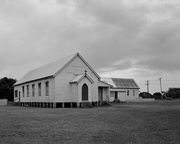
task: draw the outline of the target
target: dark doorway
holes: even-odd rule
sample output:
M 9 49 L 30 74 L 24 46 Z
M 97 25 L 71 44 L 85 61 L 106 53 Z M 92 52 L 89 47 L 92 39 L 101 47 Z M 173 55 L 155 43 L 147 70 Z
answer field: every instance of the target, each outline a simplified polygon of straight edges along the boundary
M 87 84 L 84 84 L 82 87 L 82 101 L 87 101 L 88 99 L 88 88 Z
M 99 97 L 99 101 L 102 101 L 103 99 L 103 88 L 101 87 L 98 88 Z
M 118 99 L 118 94 L 119 93 L 115 92 L 115 99 Z

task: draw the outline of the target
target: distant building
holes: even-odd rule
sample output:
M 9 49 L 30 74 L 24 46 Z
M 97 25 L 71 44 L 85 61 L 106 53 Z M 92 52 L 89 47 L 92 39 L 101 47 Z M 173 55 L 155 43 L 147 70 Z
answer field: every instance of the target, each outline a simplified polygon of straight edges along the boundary
M 115 78 L 102 78 L 101 80 L 111 85 L 110 90 L 110 98 L 109 96 L 110 101 L 113 101 L 114 99 L 118 99 L 122 101 L 131 101 L 135 100 L 139 98 L 139 87 L 135 81 L 134 79 Z
M 134 99 L 138 97 L 138 90 L 139 88 L 133 79 L 119 79 L 115 78 L 107 79 L 102 81 L 100 77 L 94 70 L 85 60 L 79 53 L 76 54 L 72 55 L 59 60 L 48 64 L 39 68 L 32 70 L 19 80 L 14 86 L 14 101 L 16 104 L 23 105 L 41 107 L 82 107 L 86 105 L 100 105 L 102 101 L 107 100 L 111 101 L 117 98 L 123 101 L 129 100 L 130 99 Z

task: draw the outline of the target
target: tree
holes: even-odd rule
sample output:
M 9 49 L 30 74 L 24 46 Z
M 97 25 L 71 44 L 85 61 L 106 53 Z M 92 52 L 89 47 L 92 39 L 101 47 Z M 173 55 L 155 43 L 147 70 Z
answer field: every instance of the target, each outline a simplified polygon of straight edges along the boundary
M 5 78 L 0 79 L 0 99 L 8 99 L 8 101 L 13 101 L 14 95 L 13 97 L 14 93 L 13 95 L 14 91 L 13 86 L 16 82 L 17 80 L 16 79 L 4 77 Z
M 156 92 L 153 94 L 153 98 L 158 99 L 162 99 L 163 98 L 161 93 L 160 92 Z
M 180 98 L 180 88 L 169 88 L 167 93 L 167 97 L 172 97 L 174 99 Z
M 153 97 L 150 93 L 146 92 L 143 92 L 139 93 L 139 96 L 143 98 L 153 98 Z

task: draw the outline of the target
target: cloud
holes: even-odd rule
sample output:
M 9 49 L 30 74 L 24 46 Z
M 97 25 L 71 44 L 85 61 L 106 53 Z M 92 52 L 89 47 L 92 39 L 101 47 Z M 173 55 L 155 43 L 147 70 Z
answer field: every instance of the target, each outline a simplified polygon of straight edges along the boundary
M 127 63 L 126 70 L 135 67 L 142 67 L 146 66 L 147 69 L 162 70 L 171 70 L 173 69 L 178 70 L 177 63 L 177 57 L 179 57 L 179 41 L 178 43 L 179 35 L 179 19 L 177 19 L 176 13 L 178 8 L 177 4 L 173 4 L 167 1 L 161 5 L 161 2 L 150 5 L 146 3 L 129 7 L 117 2 L 113 3 L 106 3 L 106 1 L 101 3 L 95 3 L 98 1 L 94 1 L 91 3 L 86 3 L 82 6 L 82 10 L 96 19 L 95 28 L 94 33 L 95 31 L 94 37 L 88 45 L 89 52 L 88 55 L 93 58 L 92 63 L 96 63 L 96 67 L 100 69 L 108 66 L 110 71 L 118 61 L 126 61 L 130 59 L 133 63 L 136 62 L 135 64 Z M 123 63 L 115 67 L 121 69 L 125 68 Z M 93 6 L 93 9 L 88 8 Z
M 0 0 L 0 71 L 3 72 L 16 66 L 21 70 L 26 67 L 26 71 L 58 59 L 76 52 L 80 52 L 85 59 L 90 63 L 97 72 L 102 74 L 123 71 L 132 71 L 128 74 L 139 76 L 146 71 L 149 75 L 158 74 L 163 71 L 179 70 L 177 58 L 180 57 L 179 42 L 180 34 L 179 27 L 180 23 L 179 16 L 180 3 L 178 1 L 162 0 L 155 0 L 151 1 L 145 0 L 112 0 L 85 0 L 50 0 L 29 0 L 25 1 L 21 0 L 7 1 Z M 18 78 L 24 75 L 24 73 L 17 75 Z

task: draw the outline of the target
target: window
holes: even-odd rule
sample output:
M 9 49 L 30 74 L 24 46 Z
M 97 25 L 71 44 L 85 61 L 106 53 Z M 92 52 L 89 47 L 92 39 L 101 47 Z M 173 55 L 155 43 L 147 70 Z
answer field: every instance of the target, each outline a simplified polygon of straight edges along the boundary
M 45 88 L 46 96 L 49 96 L 49 82 L 46 82 L 45 84 Z
M 29 85 L 27 85 L 27 97 L 29 97 Z
M 127 90 L 127 96 L 129 96 L 129 90 Z
M 135 90 L 133 90 L 133 96 L 135 96 Z
M 15 90 L 15 98 L 19 97 L 18 96 L 18 90 Z
M 38 86 L 38 95 L 41 96 L 41 83 L 39 83 Z
M 32 95 L 34 98 L 35 94 L 35 85 L 33 83 L 32 88 Z
M 24 86 L 22 86 L 22 88 L 23 98 L 25 95 L 24 90 Z
M 88 99 L 88 88 L 87 84 L 83 84 L 82 89 L 82 101 L 87 101 Z

